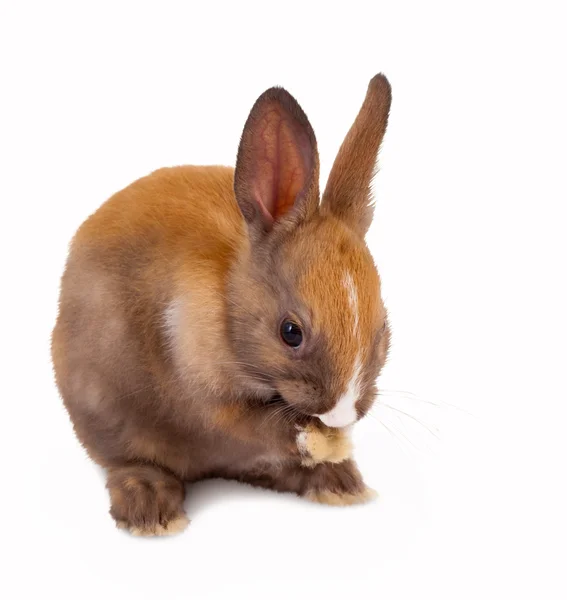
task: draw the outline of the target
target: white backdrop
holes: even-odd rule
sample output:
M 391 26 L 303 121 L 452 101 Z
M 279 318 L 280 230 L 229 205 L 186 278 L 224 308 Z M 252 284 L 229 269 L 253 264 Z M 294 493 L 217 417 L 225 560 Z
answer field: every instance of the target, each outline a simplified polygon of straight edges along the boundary
M 0 595 L 5 598 L 345 598 L 566 598 L 566 352 L 565 235 L 567 106 L 565 21 L 560 2 L 286 2 L 153 2 L 2 2 L 0 6 L 0 146 L 2 370 L 1 437 L 3 562 Z M 102 472 L 89 461 L 76 441 L 52 380 L 48 344 L 68 242 L 78 225 L 112 193 L 157 167 L 183 163 L 233 163 L 239 136 L 252 101 L 266 88 L 279 83 L 297 97 L 310 118 L 318 138 L 324 182 L 336 152 L 363 99 L 368 79 L 382 70 L 393 86 L 393 106 L 376 185 L 377 212 L 368 240 L 380 269 L 393 332 L 392 356 L 380 382 L 384 392 L 372 414 L 356 428 L 357 456 L 368 482 L 382 494 L 372 505 L 347 509 L 311 505 L 299 499 L 224 482 L 208 482 L 189 489 L 186 507 L 193 522 L 183 536 L 157 540 L 134 539 L 113 528 Z

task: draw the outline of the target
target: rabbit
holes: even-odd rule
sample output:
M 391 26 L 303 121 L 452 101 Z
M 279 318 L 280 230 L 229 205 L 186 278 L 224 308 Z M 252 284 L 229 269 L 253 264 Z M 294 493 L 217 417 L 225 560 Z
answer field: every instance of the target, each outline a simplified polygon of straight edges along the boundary
M 58 316 L 52 335 L 52 358 L 56 382 L 77 436 L 91 458 L 106 470 L 111 515 L 118 526 L 136 535 L 167 535 L 183 531 L 189 522 L 184 510 L 185 483 L 214 477 L 232 479 L 333 505 L 346 505 L 368 501 L 375 493 L 366 485 L 352 457 L 351 426 L 368 412 L 377 394 L 376 381 L 387 356 L 390 334 L 378 273 L 364 239 L 373 215 L 370 188 L 390 109 L 391 87 L 380 73 L 371 80 L 361 109 L 339 151 L 321 199 L 319 192 L 319 159 L 314 131 L 296 99 L 278 86 L 264 92 L 253 106 L 242 133 L 235 168 L 219 166 L 179 166 L 157 170 L 114 195 L 81 225 L 72 241 L 61 284 Z

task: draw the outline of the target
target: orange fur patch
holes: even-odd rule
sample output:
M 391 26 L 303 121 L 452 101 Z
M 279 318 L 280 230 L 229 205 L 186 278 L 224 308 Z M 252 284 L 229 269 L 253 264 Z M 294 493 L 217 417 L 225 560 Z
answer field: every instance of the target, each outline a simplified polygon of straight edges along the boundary
M 344 389 L 351 375 L 359 351 L 361 362 L 365 361 L 369 353 L 375 332 L 379 329 L 385 313 L 380 297 L 380 282 L 371 256 L 363 241 L 340 221 L 331 217 L 314 221 L 307 226 L 293 251 L 300 255 L 309 266 L 299 284 L 299 290 L 314 315 L 314 328 L 325 333 L 329 341 L 329 352 L 336 368 L 336 373 Z M 356 315 L 354 315 L 348 287 L 345 283 L 346 276 L 352 278 L 357 298 Z M 309 227 L 324 229 L 316 234 L 309 235 Z M 321 246 L 321 240 L 329 240 L 325 245 Z M 319 242 L 315 247 L 314 238 Z

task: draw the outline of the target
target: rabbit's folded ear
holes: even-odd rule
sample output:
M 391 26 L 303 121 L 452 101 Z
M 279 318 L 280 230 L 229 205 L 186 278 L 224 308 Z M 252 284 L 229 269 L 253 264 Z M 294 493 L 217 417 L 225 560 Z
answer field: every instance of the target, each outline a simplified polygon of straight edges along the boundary
M 296 223 L 309 217 L 317 209 L 319 198 L 318 184 L 319 164 L 315 136 L 307 117 L 295 99 L 284 89 L 275 87 L 266 91 L 257 100 L 250 113 L 241 138 L 234 177 L 235 194 L 242 213 L 250 227 L 262 231 L 269 231 L 280 222 Z
M 385 76 L 379 73 L 370 82 L 365 100 L 339 151 L 329 176 L 326 188 L 322 198 L 321 207 L 323 211 L 329 211 L 345 222 L 363 237 L 371 223 L 373 215 L 373 206 L 371 196 L 371 183 L 376 170 L 377 155 L 386 130 L 391 101 L 391 87 Z

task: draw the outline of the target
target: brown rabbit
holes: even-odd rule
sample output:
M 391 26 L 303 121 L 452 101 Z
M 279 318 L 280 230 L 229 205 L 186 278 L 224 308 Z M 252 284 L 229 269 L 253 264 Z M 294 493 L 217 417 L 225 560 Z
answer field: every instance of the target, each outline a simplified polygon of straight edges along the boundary
M 177 167 L 158 170 L 116 194 L 82 225 L 73 240 L 61 287 L 59 316 L 52 337 L 52 354 L 57 383 L 78 437 L 93 459 L 107 469 L 112 514 L 118 525 L 140 535 L 160 535 L 178 532 L 189 523 L 183 511 L 184 483 L 210 477 L 230 478 L 282 491 L 292 491 L 310 499 L 331 504 L 352 504 L 371 497 L 351 456 L 348 427 L 367 413 L 375 397 L 375 382 L 387 354 L 389 333 L 378 274 L 363 238 L 372 219 L 370 186 L 390 107 L 391 91 L 384 75 L 372 78 L 363 106 L 341 148 L 319 203 L 319 164 L 315 137 L 306 115 L 288 91 L 272 87 L 256 101 L 243 131 L 235 170 L 225 167 Z

